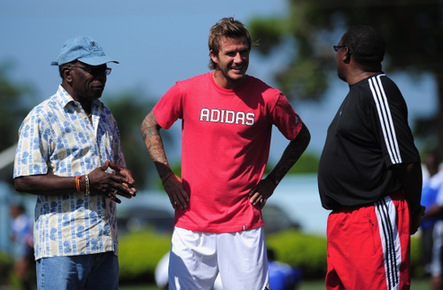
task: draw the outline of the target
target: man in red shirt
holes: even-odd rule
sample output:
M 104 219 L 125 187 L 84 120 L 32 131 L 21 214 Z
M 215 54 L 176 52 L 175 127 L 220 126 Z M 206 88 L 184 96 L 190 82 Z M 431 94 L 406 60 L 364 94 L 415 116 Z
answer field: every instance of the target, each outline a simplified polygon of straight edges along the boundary
M 142 126 L 142 134 L 151 157 L 155 164 L 172 205 L 176 209 L 175 222 L 169 265 L 169 282 L 171 289 L 211 289 L 219 271 L 224 289 L 266 289 L 269 285 L 261 210 L 281 180 L 305 150 L 310 140 L 309 132 L 284 95 L 278 90 L 253 77 L 246 74 L 251 46 L 251 38 L 247 29 L 242 23 L 232 18 L 224 18 L 211 28 L 209 38 L 210 68 L 215 70 L 177 83 L 170 88 L 144 120 Z M 167 160 L 159 130 L 163 128 L 169 129 L 178 118 L 182 119 L 182 170 L 181 178 L 173 173 Z M 290 142 L 279 163 L 266 178 L 262 179 L 269 154 L 271 130 L 274 124 Z

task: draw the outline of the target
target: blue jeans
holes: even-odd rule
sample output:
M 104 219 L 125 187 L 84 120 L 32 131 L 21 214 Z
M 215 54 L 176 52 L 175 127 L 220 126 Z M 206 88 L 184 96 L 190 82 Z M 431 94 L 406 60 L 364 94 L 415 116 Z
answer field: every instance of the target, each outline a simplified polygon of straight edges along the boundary
M 105 252 L 107 253 L 73 256 L 60 256 L 40 259 L 36 261 L 37 267 L 37 285 L 39 290 L 60 290 L 97 289 L 113 289 L 117 290 L 119 282 L 118 278 L 119 270 L 118 257 L 112 252 Z

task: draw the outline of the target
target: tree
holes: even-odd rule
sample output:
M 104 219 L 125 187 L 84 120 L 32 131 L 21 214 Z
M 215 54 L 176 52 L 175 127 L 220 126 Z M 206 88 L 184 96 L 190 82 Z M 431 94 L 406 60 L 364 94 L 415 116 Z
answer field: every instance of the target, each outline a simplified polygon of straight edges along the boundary
M 0 67 L 0 132 L 1 136 L 0 141 L 0 152 L 15 144 L 18 139 L 18 128 L 29 110 L 27 99 L 34 90 L 29 84 L 23 83 L 18 83 L 13 81 L 7 77 L 9 72 L 13 67 L 13 63 L 1 63 Z
M 155 183 L 156 172 L 145 146 L 141 135 L 140 126 L 147 113 L 153 108 L 153 102 L 148 99 L 143 92 L 131 91 L 123 91 L 110 96 L 107 100 L 103 100 L 112 112 L 118 124 L 121 137 L 121 142 L 127 165 L 132 172 L 136 183 L 136 187 L 140 190 L 148 187 L 152 188 Z
M 407 72 L 413 75 L 428 73 L 435 78 L 438 88 L 438 111 L 437 116 L 433 116 L 421 123 L 432 125 L 431 129 L 438 138 L 438 149 L 443 157 L 443 53 L 443 32 L 443 0 L 346 0 L 340 1 L 318 0 L 288 0 L 287 18 L 276 17 L 252 19 L 248 25 L 254 38 L 259 40 L 258 51 L 266 55 L 273 53 L 280 45 L 288 44 L 293 46 L 294 52 L 287 64 L 276 76 L 276 81 L 289 98 L 308 99 L 320 100 L 328 86 L 328 78 L 335 69 L 335 61 L 331 52 L 333 44 L 337 44 L 341 36 L 349 25 L 360 24 L 370 24 L 380 31 L 387 41 L 387 50 L 384 65 L 391 72 L 398 71 Z M 430 121 L 434 117 L 438 122 Z

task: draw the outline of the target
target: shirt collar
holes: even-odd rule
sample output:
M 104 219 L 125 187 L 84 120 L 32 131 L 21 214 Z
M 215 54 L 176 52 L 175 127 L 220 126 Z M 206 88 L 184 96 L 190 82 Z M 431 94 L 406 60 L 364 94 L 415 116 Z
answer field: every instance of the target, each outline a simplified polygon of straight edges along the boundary
M 65 107 L 71 103 L 76 103 L 76 102 L 68 92 L 64 89 L 62 85 L 59 85 L 56 95 L 57 95 L 57 97 L 60 101 L 64 108 Z M 103 103 L 97 99 L 92 102 L 92 107 L 99 107 L 99 108 L 103 106 Z

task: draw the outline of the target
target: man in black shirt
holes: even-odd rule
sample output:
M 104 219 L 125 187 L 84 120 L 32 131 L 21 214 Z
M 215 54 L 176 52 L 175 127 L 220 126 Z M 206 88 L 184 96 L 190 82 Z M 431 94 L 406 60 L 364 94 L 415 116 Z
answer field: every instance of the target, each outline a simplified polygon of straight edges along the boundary
M 410 285 L 410 240 L 409 235 L 416 232 L 423 210 L 420 204 L 422 177 L 420 159 L 407 119 L 407 107 L 402 95 L 395 83 L 383 73 L 381 63 L 384 57 L 385 45 L 383 38 L 375 29 L 369 26 L 356 26 L 349 29 L 342 37 L 339 45 L 335 46 L 338 77 L 349 84 L 350 90 L 340 107 L 328 130 L 327 138 L 319 164 L 318 183 L 321 201 L 324 208 L 333 210 L 328 219 L 328 271 L 326 279 L 326 289 L 401 289 Z

